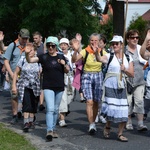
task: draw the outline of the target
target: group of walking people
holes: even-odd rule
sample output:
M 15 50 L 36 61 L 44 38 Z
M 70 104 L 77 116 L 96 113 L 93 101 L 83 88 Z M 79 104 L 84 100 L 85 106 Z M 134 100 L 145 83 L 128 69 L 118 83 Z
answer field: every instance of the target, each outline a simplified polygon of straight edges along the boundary
M 34 120 L 40 97 L 41 99 L 40 104 L 43 108 L 43 99 L 45 100 L 46 106 L 46 121 L 47 131 L 46 136 L 47 140 L 52 141 L 52 139 L 58 137 L 56 126 L 59 117 L 59 126 L 66 126 L 65 117 L 65 112 L 69 110 L 63 106 L 68 106 L 68 102 L 66 102 L 67 96 L 67 86 L 69 81 L 78 90 L 79 90 L 86 103 L 86 109 L 89 125 L 89 129 L 88 131 L 90 135 L 94 135 L 97 131 L 95 121 L 98 113 L 106 119 L 105 126 L 103 130 L 103 134 L 106 139 L 111 138 L 111 122 L 119 123 L 117 139 L 123 142 L 127 142 L 128 138 L 123 135 L 124 127 L 128 130 L 133 130 L 133 126 L 131 118 L 133 111 L 136 115 L 138 120 L 137 127 L 138 131 L 147 131 L 147 127 L 143 124 L 144 106 L 144 99 L 143 99 L 145 91 L 147 92 L 146 99 L 149 99 L 149 91 L 144 88 L 149 89 L 149 85 L 143 80 L 144 72 L 143 67 L 149 59 L 150 37 L 150 28 L 148 31 L 144 42 L 142 46 L 138 45 L 139 33 L 137 30 L 131 30 L 126 33 L 127 46 L 123 47 L 123 37 L 115 34 L 110 42 L 111 51 L 104 50 L 105 42 L 103 40 L 103 36 L 97 33 L 93 33 L 89 38 L 89 45 L 82 50 L 81 43 L 81 36 L 79 35 L 69 41 L 67 38 L 63 38 L 59 41 L 57 37 L 49 36 L 46 40 L 45 48 L 44 45 L 29 42 L 30 32 L 26 29 L 21 29 L 18 35 L 18 39 L 8 46 L 3 56 L 5 67 L 8 72 L 10 77 L 12 106 L 13 118 L 12 123 L 17 122 L 18 104 L 18 98 L 22 105 L 22 110 L 24 117 L 24 131 L 26 132 L 30 128 L 34 128 Z M 133 93 L 127 93 L 127 89 L 126 78 L 128 78 L 134 87 Z M 37 49 L 42 46 L 44 47 L 40 55 L 37 55 Z M 78 77 L 78 89 L 77 86 L 77 80 L 75 84 L 76 77 Z M 80 61 L 81 68 L 78 66 Z M 38 35 L 42 36 L 36 33 L 34 36 Z M 105 67 L 105 75 L 104 72 L 104 65 Z M 74 91 L 73 86 L 71 91 Z M 61 47 L 62 52 L 59 51 Z M 70 47 L 73 51 L 69 50 Z M 75 73 L 75 77 L 74 77 L 73 73 Z
M 126 37 L 127 45 L 123 48 L 123 38 L 118 35 L 114 35 L 110 43 L 111 48 L 111 52 L 103 55 L 100 52 L 102 48 L 100 47 L 99 43 L 100 39 L 100 35 L 95 33 L 90 36 L 90 42 L 88 46 L 84 50 L 80 51 L 80 43 L 76 40 L 72 41 L 72 45 L 74 52 L 72 59 L 73 62 L 77 62 L 81 59 L 86 59 L 81 80 L 81 85 L 84 95 L 86 99 L 86 108 L 89 124 L 89 134 L 93 135 L 97 131 L 95 121 L 98 110 L 99 109 L 101 115 L 106 119 L 106 123 L 103 132 L 104 137 L 108 139 L 112 136 L 110 134 L 111 128 L 111 122 L 119 123 L 117 139 L 123 142 L 127 142 L 129 139 L 122 134 L 125 127 L 128 130 L 134 130 L 131 117 L 132 112 L 136 113 L 137 121 L 137 131 L 148 131 L 147 127 L 143 124 L 144 108 L 144 94 L 146 90 L 147 94 L 149 92 L 145 89 L 146 81 L 144 81 L 144 72 L 143 67 L 147 62 L 145 55 L 147 56 L 148 54 L 142 55 L 142 48 L 144 52 L 149 48 L 149 42 L 148 37 L 146 42 L 144 43 L 146 47 L 138 45 L 139 36 L 139 32 L 136 30 L 131 30 L 126 32 Z M 134 88 L 132 93 L 127 93 L 127 78 Z M 102 66 L 103 64 L 106 64 L 106 68 L 107 72 L 104 78 Z M 147 38 L 149 34 L 150 30 L 148 29 Z M 100 102 L 102 103 L 99 108 L 98 106 Z M 86 58 L 86 54 L 88 51 L 88 57 Z

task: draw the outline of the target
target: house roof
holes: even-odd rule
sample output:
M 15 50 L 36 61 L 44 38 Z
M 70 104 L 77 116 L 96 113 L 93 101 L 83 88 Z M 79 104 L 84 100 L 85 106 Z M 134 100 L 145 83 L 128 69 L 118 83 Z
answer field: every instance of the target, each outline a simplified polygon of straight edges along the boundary
M 150 8 L 147 12 L 142 15 L 142 18 L 147 21 L 150 21 Z
M 128 3 L 150 3 L 150 0 L 128 0 Z M 117 1 L 121 1 L 123 0 L 119 0 Z M 127 1 L 125 0 L 124 0 L 125 2 Z
M 150 2 L 150 0 L 138 0 L 138 2 Z

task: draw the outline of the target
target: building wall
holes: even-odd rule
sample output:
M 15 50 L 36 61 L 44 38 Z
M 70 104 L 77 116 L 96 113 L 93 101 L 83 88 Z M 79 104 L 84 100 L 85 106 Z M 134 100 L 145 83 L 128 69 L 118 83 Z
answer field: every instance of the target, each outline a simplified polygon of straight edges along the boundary
M 135 16 L 135 14 L 139 14 L 137 15 L 141 16 L 150 9 L 150 3 L 142 3 L 134 4 L 136 3 L 132 3 L 128 4 L 128 9 L 127 13 L 126 26 L 127 28 L 129 26 L 130 22 L 131 21 L 133 16 Z

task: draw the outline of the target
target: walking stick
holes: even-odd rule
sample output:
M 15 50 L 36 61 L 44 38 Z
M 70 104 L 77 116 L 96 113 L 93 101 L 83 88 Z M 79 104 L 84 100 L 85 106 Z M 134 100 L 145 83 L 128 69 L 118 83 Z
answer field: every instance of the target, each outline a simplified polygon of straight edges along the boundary
M 124 20 L 124 25 L 123 38 L 123 44 L 122 48 L 123 46 L 122 51 L 122 65 L 123 63 L 124 54 L 125 40 L 126 26 L 126 21 L 128 8 L 128 0 L 126 0 L 126 10 Z M 120 74 L 120 79 L 122 82 L 122 71 Z

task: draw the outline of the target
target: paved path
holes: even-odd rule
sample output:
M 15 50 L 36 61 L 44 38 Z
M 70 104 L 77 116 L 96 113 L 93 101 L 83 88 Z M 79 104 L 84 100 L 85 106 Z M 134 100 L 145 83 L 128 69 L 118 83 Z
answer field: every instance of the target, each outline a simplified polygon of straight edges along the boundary
M 24 135 L 32 144 L 36 146 L 38 150 L 128 150 L 150 150 L 149 142 L 150 140 L 150 131 L 145 132 L 143 133 L 139 133 L 136 129 L 136 118 L 133 118 L 133 122 L 134 124 L 135 130 L 130 132 L 125 130 L 124 134 L 128 137 L 129 141 L 130 142 L 124 143 L 120 142 L 116 140 L 117 134 L 117 126 L 116 124 L 112 124 L 111 136 L 111 139 L 107 140 L 103 138 L 103 127 L 104 125 L 100 123 L 97 124 L 97 133 L 95 136 L 91 136 L 87 134 L 88 127 L 87 116 L 86 118 L 85 107 L 86 107 L 85 103 L 80 103 L 78 100 L 78 94 L 76 97 L 75 101 L 71 103 L 70 107 L 71 113 L 66 117 L 66 121 L 68 125 L 68 127 L 64 128 L 62 128 L 58 126 L 58 132 L 60 136 L 58 139 L 55 139 L 51 142 L 47 142 L 45 138 L 46 133 L 45 116 L 45 112 L 38 112 L 37 115 L 37 123 L 36 128 L 28 133 L 23 133 L 22 130 L 23 124 L 23 120 L 19 120 L 19 122 L 15 125 L 11 125 L 10 126 L 9 121 L 11 118 L 11 112 L 10 97 L 9 92 L 0 92 L 0 122 L 1 122 L 5 123 L 7 127 L 13 130 L 19 134 Z M 149 117 L 145 123 L 148 127 L 150 130 L 150 119 Z

